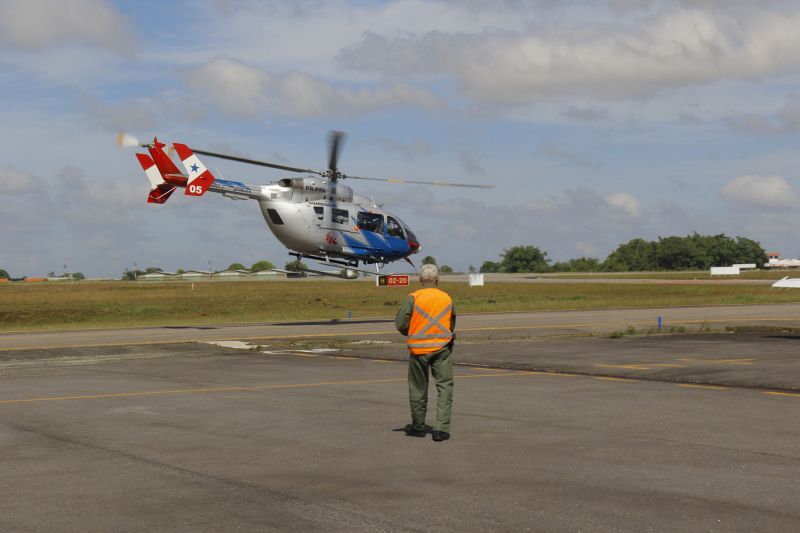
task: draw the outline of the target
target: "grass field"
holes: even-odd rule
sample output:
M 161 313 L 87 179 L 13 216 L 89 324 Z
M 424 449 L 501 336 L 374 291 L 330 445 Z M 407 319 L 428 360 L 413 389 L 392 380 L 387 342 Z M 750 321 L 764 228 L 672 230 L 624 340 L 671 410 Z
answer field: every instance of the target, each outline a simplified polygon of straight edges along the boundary
M 557 273 L 539 274 L 543 277 L 569 279 L 602 279 L 606 278 L 619 279 L 659 279 L 682 280 L 707 280 L 711 279 L 720 280 L 742 279 L 747 280 L 777 280 L 787 276 L 800 277 L 800 272 L 784 270 L 759 270 L 743 272 L 737 276 L 711 276 L 708 270 L 701 271 L 681 271 L 659 272 L 625 272 L 577 273 Z
M 412 288 L 376 287 L 369 282 L 322 281 L 278 281 L 186 282 L 97 282 L 22 284 L 0 284 L 0 331 L 158 325 L 186 325 L 320 319 L 345 319 L 350 311 L 353 318 L 393 316 L 407 293 L 420 286 L 412 284 Z M 470 288 L 466 283 L 443 283 L 442 287 L 452 295 L 459 313 L 596 308 L 800 302 L 800 291 L 777 290 L 767 286 L 719 285 L 587 284 L 547 284 L 499 283 Z

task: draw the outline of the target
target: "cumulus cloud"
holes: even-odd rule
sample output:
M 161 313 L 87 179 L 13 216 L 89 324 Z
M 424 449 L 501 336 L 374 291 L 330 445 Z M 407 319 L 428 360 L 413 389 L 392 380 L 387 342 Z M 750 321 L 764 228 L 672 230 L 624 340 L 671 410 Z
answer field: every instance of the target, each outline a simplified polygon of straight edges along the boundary
M 727 119 L 728 124 L 734 129 L 749 133 L 764 133 L 773 134 L 795 132 L 800 131 L 800 95 L 790 95 L 787 99 L 786 103 L 772 115 L 767 115 L 750 113 L 746 114 L 732 116 Z
M 384 108 L 402 106 L 414 106 L 426 109 L 437 108 L 442 104 L 431 94 L 400 83 L 370 88 L 354 88 L 336 85 L 302 72 L 294 71 L 282 74 L 273 74 L 220 55 L 202 66 L 186 70 L 184 75 L 187 85 L 205 96 L 225 113 L 235 116 L 257 118 L 265 113 L 301 117 L 357 115 Z
M 127 19 L 113 6 L 105 0 L 63 0 L 52 2 L 21 0 L 1 0 L 0 5 L 0 41 L 15 48 L 27 50 L 39 50 L 64 44 L 78 43 L 98 46 L 116 53 L 128 53 L 132 48 L 134 38 Z
M 641 204 L 637 198 L 631 194 L 626 192 L 618 192 L 607 195 L 605 198 L 607 205 L 615 209 L 616 212 L 630 218 L 640 218 L 643 213 Z
M 800 69 L 800 10 L 754 12 L 739 16 L 718 10 L 667 5 L 657 12 L 622 21 L 578 25 L 578 29 L 560 20 L 548 27 L 533 25 L 526 31 L 489 29 L 479 33 L 447 33 L 439 32 L 393 37 L 367 32 L 359 43 L 342 51 L 339 58 L 345 67 L 361 71 L 401 76 L 450 74 L 458 80 L 467 95 L 484 100 L 514 104 L 524 104 L 543 99 L 576 95 L 612 99 L 651 95 L 673 88 L 704 84 L 721 80 L 740 80 L 795 73 Z
M 800 191 L 794 186 L 781 176 L 768 176 L 747 175 L 737 177 L 725 184 L 720 192 L 723 199 L 741 205 L 759 208 L 778 209 L 796 209 L 800 204 Z
M 424 255 L 457 258 L 463 265 L 478 264 L 509 247 L 522 244 L 534 244 L 549 252 L 551 258 L 561 259 L 590 255 L 603 257 L 619 244 L 635 237 L 655 238 L 657 233 L 652 227 L 643 207 L 632 194 L 621 192 L 607 195 L 586 187 L 569 188 L 552 197 L 527 199 L 519 197 L 506 203 L 494 204 L 481 200 L 431 194 L 429 188 L 414 188 L 381 197 L 387 204 L 396 206 L 397 214 L 409 223 L 421 241 Z
M 4 194 L 22 194 L 39 192 L 42 185 L 40 179 L 32 174 L 22 171 L 11 165 L 0 165 L 0 188 Z

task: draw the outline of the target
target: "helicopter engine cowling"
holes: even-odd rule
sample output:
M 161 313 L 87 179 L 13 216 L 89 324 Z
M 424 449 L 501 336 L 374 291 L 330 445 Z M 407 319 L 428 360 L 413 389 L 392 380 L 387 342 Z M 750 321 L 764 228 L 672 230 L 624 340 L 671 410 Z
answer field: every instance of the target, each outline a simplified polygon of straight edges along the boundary
M 335 191 L 335 201 L 340 202 L 351 202 L 353 199 L 353 190 L 348 186 L 337 183 L 330 183 L 327 179 L 312 177 L 304 177 L 300 178 L 284 178 L 277 183 L 282 187 L 287 187 L 293 189 L 293 200 L 308 201 L 326 200 L 330 199 L 331 191 Z

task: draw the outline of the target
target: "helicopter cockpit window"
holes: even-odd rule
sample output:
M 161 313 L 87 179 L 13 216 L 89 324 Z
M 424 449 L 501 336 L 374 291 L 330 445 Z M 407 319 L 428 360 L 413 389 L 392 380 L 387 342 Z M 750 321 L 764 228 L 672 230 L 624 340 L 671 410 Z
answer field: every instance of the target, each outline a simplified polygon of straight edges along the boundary
M 383 225 L 383 215 L 379 214 L 363 212 L 358 212 L 357 224 L 360 229 L 372 232 L 379 233 L 382 231 Z
M 315 210 L 316 217 L 318 220 L 322 220 L 324 215 L 324 208 L 321 206 L 314 206 L 314 212 Z
M 387 217 L 387 223 L 386 221 L 387 231 L 388 235 L 396 237 L 403 239 L 404 235 L 402 227 L 398 221 L 391 217 Z
M 349 220 L 349 212 L 346 210 L 334 208 L 332 211 L 334 223 L 339 224 L 347 224 Z

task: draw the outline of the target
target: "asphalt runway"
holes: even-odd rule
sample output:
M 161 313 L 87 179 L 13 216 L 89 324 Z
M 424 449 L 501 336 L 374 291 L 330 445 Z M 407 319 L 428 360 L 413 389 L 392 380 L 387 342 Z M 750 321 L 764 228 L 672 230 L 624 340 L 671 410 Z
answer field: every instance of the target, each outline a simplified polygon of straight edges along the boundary
M 647 331 L 657 328 L 660 316 L 663 331 L 711 329 L 719 330 L 732 327 L 800 328 L 800 303 L 785 304 L 655 308 L 646 308 L 470 314 L 459 314 L 457 328 L 461 337 L 493 340 L 511 337 L 534 337 L 589 334 L 600 334 L 632 328 Z M 283 339 L 354 338 L 392 338 L 397 336 L 391 317 L 328 321 L 186 326 L 172 326 L 106 329 L 0 333 L 0 351 L 9 350 L 154 344 L 220 340 L 253 339 L 266 343 Z
M 0 461 L 5 489 L 0 493 L 0 531 L 310 531 L 796 531 L 800 522 L 800 390 L 799 335 L 769 331 L 739 334 L 548 336 L 529 328 L 491 330 L 486 316 L 472 325 L 458 340 L 453 438 L 441 444 L 396 432 L 408 421 L 404 347 L 398 335 L 348 333 L 344 335 L 265 336 L 260 326 L 242 326 L 238 340 L 226 329 L 224 340 L 46 348 L 0 350 Z M 392 326 L 381 321 L 350 325 L 371 332 Z M 696 307 L 682 315 L 684 320 L 703 320 Z M 336 325 L 270 326 L 332 329 Z M 791 321 L 777 320 L 782 327 L 796 327 Z M 738 318 L 754 312 L 742 307 Z

